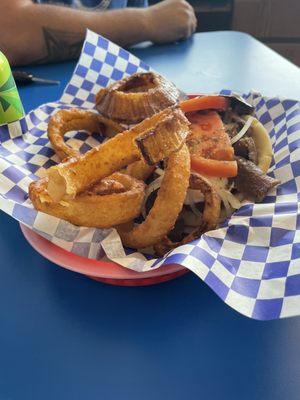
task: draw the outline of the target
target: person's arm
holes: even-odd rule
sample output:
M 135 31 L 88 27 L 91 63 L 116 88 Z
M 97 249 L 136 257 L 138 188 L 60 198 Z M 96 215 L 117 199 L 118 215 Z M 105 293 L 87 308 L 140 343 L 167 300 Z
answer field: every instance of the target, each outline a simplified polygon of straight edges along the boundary
M 126 46 L 146 40 L 160 42 L 171 41 L 190 36 L 195 29 L 195 17 L 191 6 L 183 0 L 168 0 L 146 9 L 132 8 L 99 12 L 78 10 L 54 5 L 44 5 L 36 4 L 29 0 L 2 0 L 5 4 L 1 6 L 0 23 L 0 49 L 5 52 L 12 65 L 22 65 L 30 63 L 45 63 L 70 59 L 78 57 L 87 28 L 106 37 L 122 46 Z

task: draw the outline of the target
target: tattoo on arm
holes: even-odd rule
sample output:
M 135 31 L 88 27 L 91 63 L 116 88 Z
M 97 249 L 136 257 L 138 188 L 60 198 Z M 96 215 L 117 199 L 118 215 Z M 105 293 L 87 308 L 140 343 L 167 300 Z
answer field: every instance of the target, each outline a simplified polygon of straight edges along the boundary
M 45 56 L 35 61 L 38 64 L 56 62 L 69 60 L 73 59 L 78 58 L 82 47 L 83 41 L 82 34 L 69 32 L 44 27 L 42 28 L 45 45 Z

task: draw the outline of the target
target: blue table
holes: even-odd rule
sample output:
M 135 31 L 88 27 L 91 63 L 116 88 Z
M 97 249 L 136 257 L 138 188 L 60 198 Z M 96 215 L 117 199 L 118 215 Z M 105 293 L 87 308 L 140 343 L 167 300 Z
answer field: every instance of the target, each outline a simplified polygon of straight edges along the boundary
M 1 269 L 0 290 L 0 400 L 66 399 L 83 400 L 187 399 L 276 400 L 283 399 L 298 400 L 300 391 L 300 348 L 299 344 L 300 318 L 259 323 L 239 315 L 223 303 L 195 276 L 191 274 L 162 285 L 137 288 L 115 287 L 102 284 L 55 266 L 36 253 L 23 238 L 17 224 L 1 212 L 0 217 L 1 234 L 0 239 Z M 187 91 L 214 91 L 226 87 L 241 91 L 255 88 L 268 95 L 277 94 L 300 99 L 300 76 L 298 68 L 247 35 L 227 32 L 195 35 L 192 40 L 175 45 L 135 49 L 135 53 Z M 58 65 L 30 68 L 36 75 L 61 79 L 61 87 L 39 86 L 21 89 L 20 93 L 27 111 L 44 102 L 57 99 L 71 74 L 75 63 L 63 63 Z

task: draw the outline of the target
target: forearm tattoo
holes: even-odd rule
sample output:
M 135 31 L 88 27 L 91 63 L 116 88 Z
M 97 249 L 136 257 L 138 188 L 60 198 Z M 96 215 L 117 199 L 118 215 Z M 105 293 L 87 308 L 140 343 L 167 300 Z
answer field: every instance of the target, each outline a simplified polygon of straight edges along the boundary
M 35 61 L 37 64 L 57 62 L 74 59 L 78 58 L 82 47 L 83 41 L 82 34 L 69 32 L 44 27 L 42 28 L 45 45 L 45 56 Z

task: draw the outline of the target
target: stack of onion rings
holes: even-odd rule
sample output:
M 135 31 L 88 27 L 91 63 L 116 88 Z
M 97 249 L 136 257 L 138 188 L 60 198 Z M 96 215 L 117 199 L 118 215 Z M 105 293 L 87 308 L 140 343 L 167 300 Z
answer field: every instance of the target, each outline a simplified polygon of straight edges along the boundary
M 99 129 L 99 120 L 96 114 L 79 110 L 65 110 L 54 115 L 49 124 L 49 137 L 51 142 L 55 141 L 54 149 L 63 158 L 67 155 L 73 155 L 63 162 L 47 170 L 47 176 L 40 180 L 32 183 L 29 188 L 29 195 L 34 207 L 38 210 L 68 221 L 76 225 L 91 227 L 106 228 L 116 226 L 131 221 L 140 214 L 144 198 L 144 179 L 152 172 L 154 167 L 147 165 L 136 139 L 146 137 L 146 141 L 150 134 L 159 144 L 162 139 L 165 145 L 163 151 L 159 151 L 155 145 L 147 146 L 147 150 L 152 156 L 159 157 L 158 161 L 169 157 L 165 183 L 161 189 L 161 195 L 163 199 L 158 204 L 166 202 L 168 194 L 174 197 L 179 192 L 174 182 L 182 182 L 182 168 L 186 170 L 186 184 L 181 185 L 181 192 L 168 227 L 163 230 L 159 237 L 163 237 L 175 222 L 182 205 L 188 183 L 189 173 L 189 162 L 188 151 L 184 143 L 189 131 L 189 122 L 179 108 L 169 108 L 145 120 L 128 130 L 124 131 L 82 155 L 67 146 L 63 139 L 65 133 L 70 129 Z M 139 180 L 128 174 L 117 172 L 126 167 L 143 180 Z M 161 206 L 156 205 L 154 211 L 158 211 Z M 177 173 L 172 176 L 173 171 Z
M 146 119 L 137 125 L 126 131 L 121 132 L 101 145 L 94 148 L 83 155 L 70 158 L 66 161 L 52 167 L 46 172 L 49 179 L 47 189 L 50 196 L 54 201 L 60 201 L 61 199 L 72 198 L 92 185 L 104 178 L 136 161 L 140 160 L 143 156 L 134 140 L 140 136 L 150 131 L 155 135 L 159 136 L 168 129 L 169 146 L 164 147 L 164 151 L 161 155 L 162 159 L 167 157 L 179 148 L 183 143 L 189 131 L 189 123 L 180 109 L 169 108 Z M 177 138 L 182 137 L 181 143 Z

